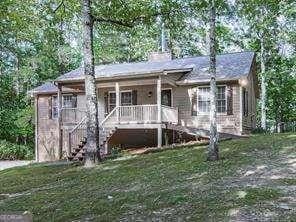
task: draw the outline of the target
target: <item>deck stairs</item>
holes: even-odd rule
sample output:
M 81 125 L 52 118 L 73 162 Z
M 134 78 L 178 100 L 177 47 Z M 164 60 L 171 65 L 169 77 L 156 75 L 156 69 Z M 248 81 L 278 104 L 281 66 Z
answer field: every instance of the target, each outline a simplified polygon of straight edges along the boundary
M 71 161 L 83 161 L 85 156 L 85 145 L 87 144 L 87 140 L 86 137 L 83 137 L 79 142 L 75 148 L 73 149 L 68 157 L 68 160 Z M 106 145 L 117 129 L 115 127 L 113 128 L 100 128 L 99 133 L 100 152 L 101 156 L 104 156 L 105 154 L 104 149 L 106 149 Z

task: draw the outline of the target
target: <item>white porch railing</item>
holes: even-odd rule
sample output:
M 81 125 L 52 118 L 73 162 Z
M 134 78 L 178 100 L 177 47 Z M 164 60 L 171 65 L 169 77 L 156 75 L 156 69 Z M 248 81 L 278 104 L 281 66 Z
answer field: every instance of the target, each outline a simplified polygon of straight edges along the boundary
M 109 124 L 126 123 L 154 123 L 158 121 L 157 114 L 158 116 L 157 109 L 157 104 L 149 104 L 147 105 L 141 105 L 121 106 L 114 108 L 103 121 L 101 124 L 106 124 L 111 125 Z M 75 108 L 63 108 L 61 113 L 62 117 L 62 123 L 78 123 L 84 119 L 86 112 L 82 110 Z M 162 122 L 167 122 L 177 124 L 178 122 L 178 109 L 176 108 L 162 105 Z
M 102 123 L 102 125 L 124 124 L 133 123 L 139 124 L 146 123 L 157 123 L 158 119 L 157 105 L 153 104 L 149 105 L 140 105 L 124 106 L 120 106 L 113 109 L 112 111 L 105 119 Z M 176 108 L 162 105 L 162 122 L 164 122 L 176 124 L 178 123 L 178 109 Z
M 121 124 L 136 123 L 140 124 L 141 123 L 156 123 L 157 121 L 157 105 L 151 104 L 153 105 L 141 105 L 121 106 L 117 107 L 108 115 L 108 119 L 105 120 L 104 125 Z
M 174 124 L 178 124 L 178 109 L 176 108 L 162 105 L 162 122 L 165 122 Z
M 137 124 L 154 123 L 158 123 L 158 107 L 154 103 L 150 105 L 141 105 L 123 106 L 119 106 L 113 109 L 100 124 L 100 128 L 103 127 L 113 127 L 119 124 L 131 124 L 129 123 Z M 86 137 L 86 118 L 84 112 L 84 115 L 79 122 L 68 134 L 69 138 L 68 145 L 68 156 L 73 151 L 84 137 Z M 176 124 L 178 123 L 178 110 L 179 109 L 167 106 L 162 106 L 162 122 Z M 66 120 L 71 120 L 68 115 Z

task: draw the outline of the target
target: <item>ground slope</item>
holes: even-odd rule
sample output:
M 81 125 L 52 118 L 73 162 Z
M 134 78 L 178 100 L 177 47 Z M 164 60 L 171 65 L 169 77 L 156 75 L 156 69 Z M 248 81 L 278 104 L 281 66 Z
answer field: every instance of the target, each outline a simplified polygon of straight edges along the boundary
M 80 166 L 58 164 L 54 165 L 37 164 L 29 166 L 0 171 L 0 211 L 13 211 L 28 210 L 34 213 L 34 221 L 200 221 L 295 221 L 296 215 L 296 134 L 279 134 L 277 135 L 255 135 L 248 139 L 225 141 L 221 143 L 221 160 L 215 163 L 205 162 L 204 147 L 199 146 L 137 156 L 129 156 L 107 161 L 93 169 L 85 169 Z

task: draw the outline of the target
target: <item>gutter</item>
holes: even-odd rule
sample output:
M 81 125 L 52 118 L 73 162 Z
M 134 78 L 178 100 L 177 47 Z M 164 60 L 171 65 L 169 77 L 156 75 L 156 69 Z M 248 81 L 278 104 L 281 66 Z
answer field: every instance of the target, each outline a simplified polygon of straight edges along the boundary
M 195 80 L 187 81 L 189 80 L 176 81 L 176 84 L 182 86 L 191 85 L 202 84 L 206 84 L 210 82 L 210 79 L 207 79 L 203 80 Z M 225 82 L 237 82 L 242 78 L 231 78 L 229 79 L 216 79 L 216 82 L 220 83 Z

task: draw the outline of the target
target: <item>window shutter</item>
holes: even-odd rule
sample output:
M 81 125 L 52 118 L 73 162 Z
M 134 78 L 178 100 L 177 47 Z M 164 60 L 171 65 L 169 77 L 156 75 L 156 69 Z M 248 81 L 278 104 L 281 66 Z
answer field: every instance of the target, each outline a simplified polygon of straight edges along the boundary
M 137 90 L 133 90 L 132 93 L 132 105 L 137 105 Z
M 109 101 L 108 100 L 108 92 L 106 92 L 104 93 L 104 97 L 105 111 L 105 116 L 109 113 L 108 106 Z
M 72 95 L 72 108 L 77 108 L 77 95 Z
M 191 108 L 192 116 L 197 116 L 197 90 L 193 89 L 192 92 L 192 101 Z
M 243 89 L 243 110 L 244 108 L 243 112 L 244 116 L 248 116 L 248 92 L 244 87 Z
M 51 119 L 52 119 L 52 103 L 53 97 L 49 97 L 48 100 L 48 118 Z
M 233 115 L 233 91 L 232 86 L 229 86 L 228 84 L 227 89 L 227 115 Z

